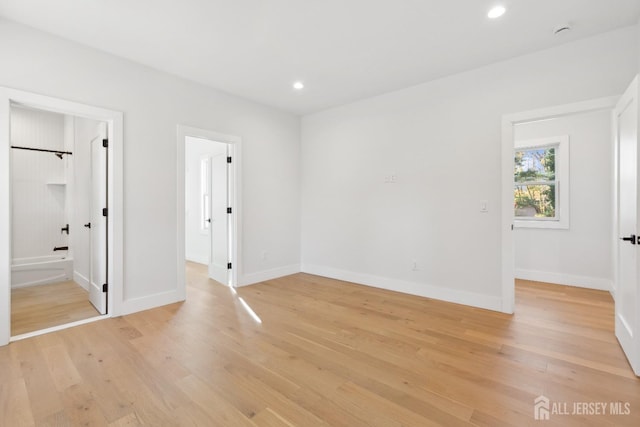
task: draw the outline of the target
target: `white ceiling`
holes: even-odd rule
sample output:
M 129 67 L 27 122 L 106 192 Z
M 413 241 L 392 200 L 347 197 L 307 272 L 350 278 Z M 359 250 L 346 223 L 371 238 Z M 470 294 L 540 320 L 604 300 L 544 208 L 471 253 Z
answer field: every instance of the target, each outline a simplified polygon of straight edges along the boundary
M 299 114 L 304 114 L 413 85 L 447 75 L 636 23 L 640 15 L 640 0 L 178 0 L 0 0 L 0 16 L 253 100 Z M 485 15 L 496 2 L 508 6 L 507 14 L 498 20 L 489 20 Z M 553 27 L 569 21 L 575 29 L 564 36 L 552 36 Z M 299 78 L 307 86 L 301 93 L 292 90 L 292 83 Z

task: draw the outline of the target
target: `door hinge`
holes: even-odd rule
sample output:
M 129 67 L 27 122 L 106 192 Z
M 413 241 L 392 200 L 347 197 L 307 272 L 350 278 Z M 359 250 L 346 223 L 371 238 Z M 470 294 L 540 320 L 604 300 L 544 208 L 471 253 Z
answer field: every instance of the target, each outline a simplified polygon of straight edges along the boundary
M 103 284 L 102 288 L 102 292 L 104 293 L 108 292 L 108 284 L 104 283 L 106 284 Z
M 102 141 L 102 145 L 104 148 L 108 148 L 108 139 L 103 139 Z
M 106 217 L 108 216 L 108 208 L 103 208 L 102 213 L 103 216 Z
M 229 156 L 227 158 L 227 163 L 232 163 L 232 158 L 233 157 Z
M 230 214 L 232 214 L 232 207 L 228 207 L 227 209 L 227 213 Z
M 228 270 L 232 269 L 232 263 L 228 263 L 227 265 L 227 269 L 230 269 Z

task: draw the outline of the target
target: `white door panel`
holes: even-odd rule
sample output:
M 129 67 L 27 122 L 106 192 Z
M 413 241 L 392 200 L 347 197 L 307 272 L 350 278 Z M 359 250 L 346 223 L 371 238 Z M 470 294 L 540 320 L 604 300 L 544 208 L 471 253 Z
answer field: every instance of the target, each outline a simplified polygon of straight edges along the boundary
M 103 147 L 103 139 L 107 137 L 104 124 L 100 124 L 97 135 L 91 142 L 91 186 L 92 190 L 91 209 L 91 266 L 89 295 L 90 301 L 101 315 L 107 313 L 107 293 L 103 291 L 103 284 L 107 283 L 107 217 L 103 216 L 103 208 L 107 207 L 107 149 Z
M 211 260 L 209 267 L 209 277 L 223 284 L 229 284 L 229 273 L 228 264 L 230 260 L 229 255 L 229 215 L 226 208 L 230 207 L 228 193 L 228 173 L 227 152 L 214 155 L 211 159 Z
M 640 346 L 638 324 L 638 272 L 639 248 L 637 239 L 638 229 L 638 96 L 638 83 L 636 78 L 621 99 L 615 109 L 616 125 L 618 176 L 618 249 L 617 276 L 615 306 L 615 329 L 616 335 L 636 375 L 640 375 Z

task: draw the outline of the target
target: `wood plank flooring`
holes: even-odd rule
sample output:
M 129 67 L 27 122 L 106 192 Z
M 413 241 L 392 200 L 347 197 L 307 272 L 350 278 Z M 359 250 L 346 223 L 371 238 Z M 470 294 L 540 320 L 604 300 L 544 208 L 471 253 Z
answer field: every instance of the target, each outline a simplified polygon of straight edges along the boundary
M 357 285 L 305 274 L 298 274 L 238 290 L 235 296 L 230 289 L 206 279 L 200 266 L 188 264 L 188 301 L 132 315 L 106 320 L 18 342 L 0 348 L 0 426 L 56 425 L 61 426 L 351 426 L 525 426 L 530 425 L 575 426 L 640 426 L 640 381 L 633 375 L 613 335 L 613 310 L 610 296 L 603 292 L 527 282 L 517 284 L 517 313 L 511 316 Z M 555 402 L 566 402 L 570 411 L 574 402 L 630 402 L 631 415 L 552 415 L 548 422 L 533 421 L 533 401 L 541 393 Z M 247 313 L 248 306 L 259 316 L 260 323 Z
M 73 281 L 59 283 L 11 289 L 11 334 L 14 336 L 93 317 L 100 315 L 89 301 L 87 291 Z

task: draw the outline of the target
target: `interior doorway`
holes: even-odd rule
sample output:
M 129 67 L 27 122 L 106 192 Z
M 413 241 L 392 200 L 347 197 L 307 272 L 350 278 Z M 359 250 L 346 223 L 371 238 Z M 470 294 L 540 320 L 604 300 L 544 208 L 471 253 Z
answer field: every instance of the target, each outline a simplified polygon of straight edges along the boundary
M 0 87 L 0 235 L 8 237 L 0 241 L 0 345 L 26 338 L 121 314 L 123 289 L 123 160 L 123 113 L 19 90 Z M 91 314 L 81 314 L 79 319 L 63 316 L 51 326 L 38 323 L 25 333 L 12 332 L 12 312 L 21 305 L 14 288 L 28 293 L 32 291 L 49 302 L 51 295 L 69 308 L 77 296 Z M 38 115 L 47 131 L 40 134 L 25 126 L 22 148 L 14 148 L 21 143 L 14 138 L 17 124 L 12 121 L 12 113 Z M 102 190 L 92 208 L 91 141 L 101 151 L 95 155 L 94 177 L 100 176 L 99 186 Z M 91 244 L 100 245 L 102 254 L 95 259 L 93 276 L 91 272 Z M 99 292 L 95 308 L 89 301 L 88 295 L 92 279 Z M 27 295 L 27 308 L 35 315 L 46 313 Z M 47 282 L 57 282 L 48 295 L 35 288 Z M 14 188 L 13 183 L 24 186 L 24 191 Z M 91 214 L 91 210 L 101 213 L 100 219 Z M 47 135 L 58 135 L 58 140 L 50 139 Z M 31 193 L 36 197 L 18 198 Z M 83 133 L 84 137 L 76 139 L 76 133 Z M 78 265 L 85 265 L 84 270 L 78 271 Z M 87 161 L 78 161 L 74 158 L 84 157 Z M 78 208 L 82 200 L 85 211 Z M 73 286 L 65 288 L 69 281 Z M 16 226 L 23 228 L 17 233 Z M 78 179 L 80 175 L 90 178 Z M 42 251 L 44 256 L 35 256 Z M 25 176 L 12 176 L 21 173 Z
M 515 278 L 524 280 L 607 291 L 613 291 L 612 245 L 613 199 L 612 190 L 614 177 L 611 108 L 516 124 L 514 128 L 515 157 L 514 168 L 514 230 Z
M 179 288 L 186 293 L 185 274 L 186 262 L 199 264 L 205 268 L 208 278 L 227 286 L 237 286 L 240 266 L 238 261 L 240 222 L 238 171 L 240 160 L 240 138 L 195 128 L 178 126 L 178 260 Z M 204 271 L 202 267 L 197 271 Z
M 230 269 L 231 225 L 233 209 L 230 197 L 229 179 L 231 164 L 227 159 L 232 159 L 229 144 L 206 139 L 187 136 L 185 142 L 185 258 L 189 261 L 207 265 L 209 277 L 225 285 L 230 283 Z
M 13 337 L 107 314 L 107 265 L 107 219 L 101 211 L 107 207 L 107 155 L 108 139 L 106 122 L 21 105 L 12 104 L 10 114 L 11 253 L 11 333 Z
M 519 184 L 525 186 L 529 183 L 515 183 L 514 160 L 519 151 L 541 150 L 547 154 L 552 148 L 555 155 L 564 152 L 567 161 L 569 138 L 553 128 L 555 120 L 580 115 L 589 118 L 588 113 L 605 112 L 610 115 L 619 97 L 610 97 L 507 115 L 503 116 L 502 131 L 502 198 L 501 202 L 502 254 L 502 312 L 513 313 L 515 309 L 515 279 L 516 275 L 515 254 L 515 230 L 517 225 L 529 230 L 544 229 L 535 227 L 546 227 L 552 231 L 551 225 L 565 235 L 570 216 L 567 211 L 561 212 L 559 208 L 554 214 L 556 222 L 551 223 L 551 218 L 541 218 L 537 221 L 521 217 L 516 219 L 519 208 L 524 216 L 526 210 L 514 200 L 514 189 Z M 555 207 L 567 208 L 569 204 L 566 198 L 563 203 L 562 196 L 568 196 L 568 177 L 564 177 L 562 182 L 543 182 L 537 178 L 535 184 L 539 186 L 557 186 L 555 193 L 556 198 Z M 550 133 L 543 138 L 530 139 L 530 135 L 523 131 L 520 139 L 525 140 L 524 145 L 516 149 L 516 127 L 522 127 L 537 131 L 541 129 L 540 123 Z M 557 283 L 556 276 L 547 276 L 545 280 Z M 565 281 L 569 276 L 565 275 L 561 279 Z M 528 273 L 526 269 L 518 274 Z M 527 279 L 532 279 L 532 277 L 521 277 Z M 567 162 L 565 168 L 570 167 Z M 559 178 L 554 176 L 553 181 Z
M 518 185 L 517 169 L 514 177 L 514 155 L 518 163 L 518 147 L 514 147 L 517 125 L 573 116 L 580 114 L 593 121 L 595 112 L 604 111 L 607 119 L 613 121 L 607 130 L 611 154 L 600 160 L 608 163 L 610 183 L 607 193 L 610 197 L 604 200 L 586 195 L 591 203 L 602 203 L 609 211 L 608 220 L 609 250 L 600 257 L 608 257 L 611 274 L 610 286 L 604 287 L 614 298 L 615 335 L 623 352 L 635 374 L 640 376 L 640 343 L 637 332 L 640 317 L 636 315 L 640 306 L 638 274 L 638 226 L 640 219 L 637 208 L 638 202 L 637 186 L 638 144 L 638 98 L 640 94 L 637 76 L 623 95 L 510 115 L 503 117 L 502 160 L 502 265 L 503 311 L 513 313 L 515 307 L 514 292 L 515 267 L 514 262 L 514 226 L 517 221 L 513 211 L 519 207 L 514 201 L 514 186 Z M 561 142 L 540 147 L 529 144 L 522 149 L 550 150 L 561 146 Z M 538 182 L 533 185 L 555 185 L 552 179 Z M 573 257 L 578 257 L 581 251 L 574 251 Z M 578 204 L 572 202 L 571 210 Z M 519 185 L 529 185 L 525 181 Z M 589 259 L 580 261 L 590 263 Z

